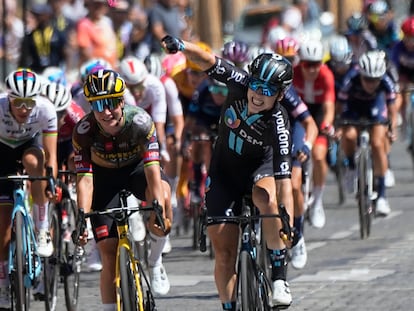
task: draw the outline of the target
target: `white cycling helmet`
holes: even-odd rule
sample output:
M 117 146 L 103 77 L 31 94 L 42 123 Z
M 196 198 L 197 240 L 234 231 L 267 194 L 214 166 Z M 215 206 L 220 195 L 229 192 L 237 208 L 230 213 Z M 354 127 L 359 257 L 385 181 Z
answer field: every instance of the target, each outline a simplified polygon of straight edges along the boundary
M 314 40 L 310 40 L 306 41 L 301 44 L 299 52 L 300 60 L 306 61 L 319 62 L 323 60 L 324 54 L 324 50 L 322 42 Z
M 144 63 L 137 58 L 132 56 L 128 56 L 122 60 L 119 67 L 121 76 L 127 84 L 134 85 L 138 84 L 144 81 L 148 75 L 148 70 Z
M 5 82 L 7 88 L 9 93 L 9 96 L 13 97 L 26 98 L 35 97 L 41 93 L 41 78 L 34 72 L 29 69 L 25 68 L 21 68 L 12 72 L 6 77 Z
M 348 42 L 347 38 L 346 37 L 341 35 L 337 35 L 332 38 L 329 43 L 329 47 L 330 59 L 335 62 L 343 64 L 350 64 L 352 60 L 352 55 L 353 55 L 351 47 Z
M 385 52 L 381 50 L 375 51 L 369 51 L 363 54 L 359 59 L 359 63 L 360 71 L 361 75 L 366 77 L 373 78 L 381 78 L 386 72 L 386 67 Z
M 149 73 L 159 78 L 164 74 L 164 70 L 162 66 L 162 56 L 157 54 L 150 54 L 144 59 L 144 63 Z
M 57 113 L 58 112 L 67 109 L 72 101 L 72 96 L 70 90 L 62 84 L 51 82 L 52 83 L 44 84 L 43 87 L 42 94 L 48 98 L 54 105 Z

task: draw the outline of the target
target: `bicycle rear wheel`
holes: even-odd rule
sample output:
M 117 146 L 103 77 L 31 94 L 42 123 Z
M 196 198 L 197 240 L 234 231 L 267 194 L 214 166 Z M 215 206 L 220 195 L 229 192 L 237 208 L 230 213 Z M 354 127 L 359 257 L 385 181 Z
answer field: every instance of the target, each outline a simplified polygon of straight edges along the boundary
M 359 161 L 358 176 L 358 189 L 359 193 L 358 198 L 359 213 L 360 229 L 360 236 L 362 240 L 368 237 L 370 233 L 371 219 L 372 207 L 370 195 L 370 189 L 369 171 L 371 169 L 370 165 L 369 154 L 367 153 L 361 153 Z
M 29 310 L 28 298 L 29 296 L 28 289 L 24 285 L 24 276 L 26 272 L 26 257 L 25 253 L 29 252 L 27 243 L 22 242 L 24 238 L 26 242 L 26 235 L 22 212 L 16 211 L 14 222 L 15 221 L 13 234 L 14 238 L 15 247 L 14 251 L 13 260 L 14 269 L 12 273 L 11 287 L 13 300 L 15 307 L 15 311 L 24 311 Z
M 57 306 L 58 289 L 59 277 L 59 256 L 61 245 L 61 235 L 59 217 L 58 212 L 55 205 L 50 205 L 49 207 L 51 211 L 49 216 L 50 222 L 50 229 L 52 236 L 52 241 L 54 249 L 52 256 L 43 260 L 44 264 L 43 269 L 44 284 L 45 292 L 44 291 L 45 299 L 45 309 L 48 311 L 52 311 L 56 310 Z
M 60 274 L 63 278 L 65 297 L 66 309 L 69 311 L 73 311 L 77 310 L 79 291 L 79 287 L 81 268 L 84 251 L 82 247 L 74 244 L 71 238 L 67 239 L 64 238 L 62 244 L 60 270 Z M 62 209 L 66 209 L 68 220 L 68 230 L 71 231 L 76 229 L 77 212 L 76 204 L 72 199 L 65 198 L 62 202 Z
M 121 247 L 119 255 L 120 286 L 119 291 L 120 289 L 121 305 L 121 310 L 126 311 L 144 311 L 143 293 L 141 283 L 138 276 L 134 274 L 132 266 L 136 263 L 131 261 L 128 251 L 125 247 Z
M 270 310 L 267 300 L 267 292 L 266 288 L 261 280 L 259 280 L 254 261 L 251 256 L 247 251 L 242 251 L 240 254 L 239 271 L 238 275 L 239 279 L 241 299 L 241 311 L 265 311 Z

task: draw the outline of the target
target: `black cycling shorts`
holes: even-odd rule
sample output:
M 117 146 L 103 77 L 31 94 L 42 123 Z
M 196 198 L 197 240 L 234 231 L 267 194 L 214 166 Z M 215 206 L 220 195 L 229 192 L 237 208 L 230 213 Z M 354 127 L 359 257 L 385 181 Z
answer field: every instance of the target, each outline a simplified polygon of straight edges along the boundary
M 110 168 L 105 168 L 94 165 L 93 168 L 93 178 L 94 190 L 93 195 L 92 210 L 99 211 L 108 208 L 115 207 L 111 201 L 118 196 L 119 191 L 125 189 L 131 192 L 140 200 L 145 201 L 145 190 L 147 186 L 147 183 L 144 171 L 144 163 L 142 161 L 137 164 L 132 165 L 116 169 Z M 118 237 L 116 225 L 115 221 L 107 216 L 95 215 L 90 218 L 95 239 L 97 242 L 107 238 L 116 238 Z M 163 180 L 167 180 L 164 174 L 161 171 L 161 177 Z

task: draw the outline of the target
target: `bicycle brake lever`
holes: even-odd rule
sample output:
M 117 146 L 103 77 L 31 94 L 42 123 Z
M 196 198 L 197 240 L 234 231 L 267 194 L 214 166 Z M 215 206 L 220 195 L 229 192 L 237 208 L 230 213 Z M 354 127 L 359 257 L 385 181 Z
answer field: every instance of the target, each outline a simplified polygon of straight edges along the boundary
M 280 218 L 282 223 L 282 227 L 281 231 L 282 235 L 282 240 L 286 242 L 288 242 L 286 241 L 292 242 L 293 238 L 292 235 L 292 231 L 290 225 L 290 217 L 284 205 L 283 204 L 279 204 L 278 206 Z
M 162 208 L 159 204 L 157 200 L 154 200 L 152 204 L 153 207 L 156 214 L 156 217 L 157 223 L 161 228 L 164 232 L 165 230 L 165 225 L 164 221 L 162 217 Z

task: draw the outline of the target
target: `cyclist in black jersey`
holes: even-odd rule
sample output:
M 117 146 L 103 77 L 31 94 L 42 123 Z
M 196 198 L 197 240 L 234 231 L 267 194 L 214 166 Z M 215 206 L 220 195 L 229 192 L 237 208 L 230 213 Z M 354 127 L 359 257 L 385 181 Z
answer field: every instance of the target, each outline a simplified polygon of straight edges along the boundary
M 229 91 L 226 101 L 222 107 L 217 139 L 210 164 L 209 175 L 210 181 L 206 195 L 206 204 L 209 216 L 223 216 L 229 213 L 239 214 L 244 194 L 251 193 L 255 205 L 263 214 L 277 214 L 278 200 L 286 205 L 291 216 L 293 206 L 290 176 L 291 172 L 291 150 L 289 124 L 286 112 L 281 106 L 279 102 L 283 97 L 286 89 L 291 85 L 293 73 L 291 63 L 278 54 L 262 54 L 256 57 L 250 65 L 250 73 L 236 67 L 223 59 L 205 51 L 193 44 L 167 35 L 162 41 L 164 49 L 170 53 L 181 51 L 190 59 L 198 64 L 210 77 L 226 84 Z M 227 222 L 209 225 L 208 232 L 215 251 L 215 280 L 223 310 L 236 310 L 235 294 L 236 278 L 235 266 L 239 236 L 239 228 L 236 224 Z M 274 218 L 266 218 L 263 227 L 264 235 L 272 268 L 273 305 L 288 307 L 291 303 L 292 299 L 286 277 L 287 269 L 286 246 L 279 235 L 280 221 Z
M 156 223 L 154 213 L 149 217 L 149 227 L 151 238 L 151 253 L 148 259 L 150 268 L 152 290 L 157 294 L 167 294 L 170 287 L 166 273 L 162 263 L 162 251 L 166 241 L 165 235 L 170 232 L 172 215 L 171 208 L 171 191 L 165 176 L 161 173 L 159 146 L 153 121 L 147 112 L 137 106 L 125 105 L 124 99 L 125 83 L 116 71 L 101 69 L 87 76 L 84 86 L 84 92 L 93 110 L 79 121 L 73 131 L 73 143 L 75 151 L 75 163 L 77 175 L 77 194 L 78 206 L 83 208 L 87 213 L 91 210 L 101 210 L 113 205 L 113 201 L 121 189 L 129 189 L 139 200 L 145 200 L 151 204 L 155 198 L 164 209 L 165 231 Z M 100 282 L 101 296 L 104 310 L 116 310 L 115 269 L 117 242 L 118 238 L 116 224 L 110 217 L 94 215 L 91 219 L 92 228 L 102 260 L 102 269 Z

